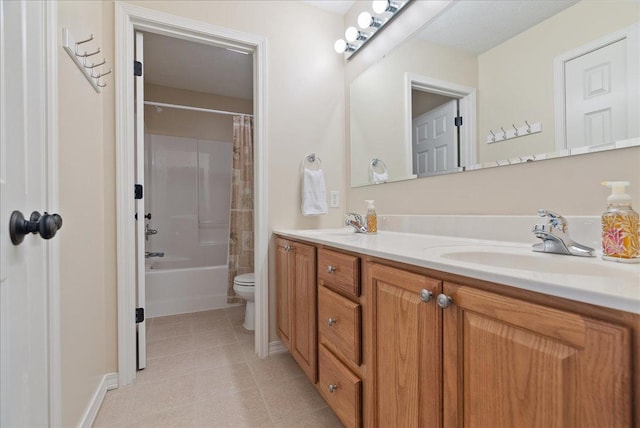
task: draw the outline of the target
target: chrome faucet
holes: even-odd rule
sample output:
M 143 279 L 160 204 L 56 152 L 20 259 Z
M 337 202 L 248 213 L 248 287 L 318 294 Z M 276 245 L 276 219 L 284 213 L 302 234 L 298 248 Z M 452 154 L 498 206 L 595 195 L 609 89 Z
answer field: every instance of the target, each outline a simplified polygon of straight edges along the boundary
M 594 256 L 594 249 L 577 243 L 570 238 L 567 232 L 568 224 L 564 217 L 551 211 L 540 209 L 538 215 L 549 220 L 547 224 L 536 224 L 532 231 L 536 237 L 543 241 L 533 245 L 533 251 L 560 254 L 590 257 Z
M 367 233 L 367 229 L 365 224 L 364 224 L 362 216 L 358 214 L 354 213 L 347 213 L 347 217 L 345 221 L 345 225 L 353 227 L 356 233 Z
M 149 228 L 149 223 L 145 224 L 145 240 L 148 241 L 150 235 L 154 235 L 157 234 L 157 230 Z

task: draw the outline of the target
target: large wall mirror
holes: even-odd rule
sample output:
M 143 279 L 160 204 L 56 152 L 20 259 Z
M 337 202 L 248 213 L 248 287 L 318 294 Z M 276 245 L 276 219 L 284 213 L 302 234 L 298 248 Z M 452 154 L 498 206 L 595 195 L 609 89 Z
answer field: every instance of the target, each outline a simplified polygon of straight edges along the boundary
M 455 1 L 413 36 L 353 80 L 350 85 L 351 187 L 402 180 L 626 147 L 639 144 L 639 65 L 640 1 L 532 1 Z

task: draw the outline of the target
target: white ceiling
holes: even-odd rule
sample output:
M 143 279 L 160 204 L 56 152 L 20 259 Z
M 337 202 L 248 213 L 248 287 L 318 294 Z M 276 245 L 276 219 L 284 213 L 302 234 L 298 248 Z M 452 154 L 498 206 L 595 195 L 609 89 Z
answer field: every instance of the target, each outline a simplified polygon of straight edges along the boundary
M 422 39 L 474 53 L 481 54 L 576 3 L 579 0 L 490 0 L 472 1 L 465 0 L 455 2 L 425 27 L 418 36 Z
M 253 93 L 253 56 L 231 51 L 227 49 L 144 32 L 144 56 L 143 65 L 145 82 L 175 88 L 244 99 L 252 99 Z
M 327 11 L 335 13 L 340 15 L 344 15 L 351 7 L 355 2 L 355 0 L 303 0 L 303 2 Z

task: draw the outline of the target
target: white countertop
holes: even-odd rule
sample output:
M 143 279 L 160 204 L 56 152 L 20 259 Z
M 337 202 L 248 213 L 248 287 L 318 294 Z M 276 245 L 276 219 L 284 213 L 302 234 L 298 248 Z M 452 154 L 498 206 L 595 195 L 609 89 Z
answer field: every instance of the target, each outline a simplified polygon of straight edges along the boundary
M 419 234 L 382 231 L 371 235 L 355 233 L 350 229 L 278 230 L 273 232 L 283 236 L 404 263 L 493 282 L 600 306 L 640 314 L 640 264 L 627 264 L 604 261 L 599 256 L 590 258 L 533 252 L 530 244 Z

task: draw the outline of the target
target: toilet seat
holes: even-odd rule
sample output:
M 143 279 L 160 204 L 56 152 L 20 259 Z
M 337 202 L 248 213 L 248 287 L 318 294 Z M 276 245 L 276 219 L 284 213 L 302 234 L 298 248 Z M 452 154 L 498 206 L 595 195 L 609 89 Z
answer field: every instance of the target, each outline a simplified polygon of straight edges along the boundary
M 245 286 L 254 286 L 255 284 L 255 273 L 249 273 L 245 274 L 239 275 L 234 278 L 234 284 Z

